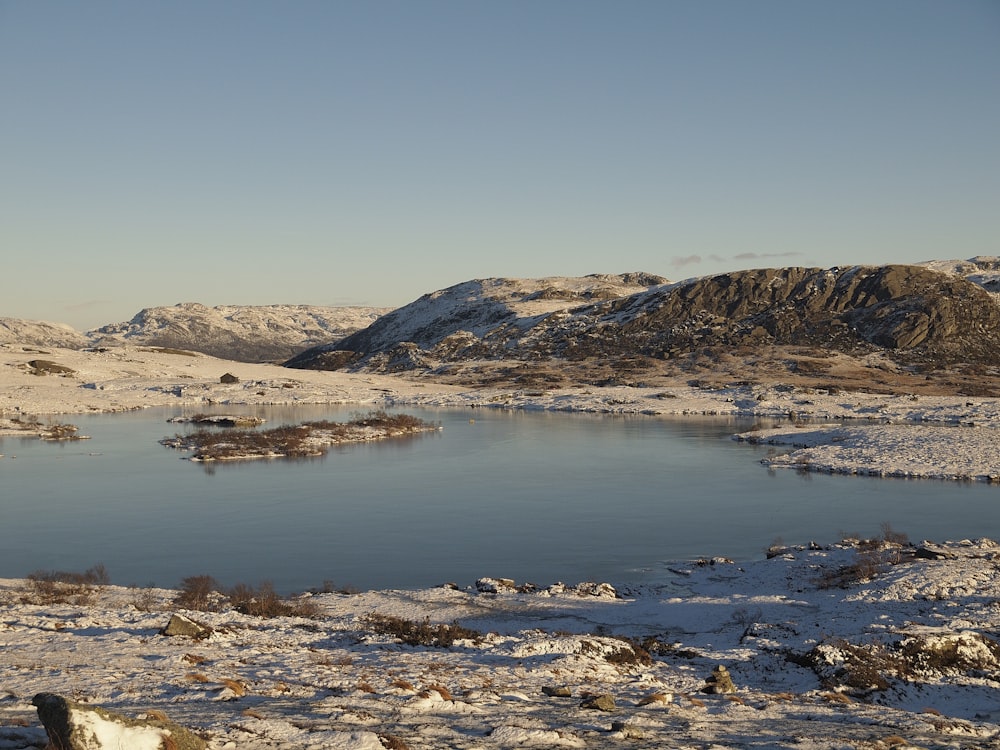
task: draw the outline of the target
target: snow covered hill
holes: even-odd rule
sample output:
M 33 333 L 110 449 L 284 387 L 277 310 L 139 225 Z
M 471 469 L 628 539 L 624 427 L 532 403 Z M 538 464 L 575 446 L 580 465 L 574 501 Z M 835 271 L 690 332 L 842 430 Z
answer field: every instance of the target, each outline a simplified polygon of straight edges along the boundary
M 354 353 L 364 356 L 379 352 L 388 352 L 403 343 L 421 350 L 451 351 L 453 356 L 465 356 L 465 345 L 483 341 L 500 330 L 520 330 L 556 312 L 598 302 L 622 298 L 669 283 L 666 278 L 646 273 L 628 273 L 617 275 L 596 274 L 583 277 L 549 277 L 534 279 L 495 278 L 473 280 L 425 295 L 414 302 L 387 314 L 368 328 L 338 342 L 332 342 L 305 352 L 287 363 L 290 367 L 314 369 L 334 369 L 348 362 Z M 412 369 L 404 363 L 393 369 Z
M 5 317 L 0 319 L 0 343 L 14 343 L 30 346 L 48 346 L 66 348 L 81 348 L 87 345 L 88 341 L 86 336 L 67 325 L 42 321 L 30 321 Z
M 440 375 L 454 372 L 456 363 L 515 361 L 537 370 L 540 362 L 550 362 L 549 371 L 536 378 L 539 383 L 561 377 L 550 363 L 586 363 L 603 377 L 631 370 L 663 369 L 670 362 L 686 372 L 707 356 L 709 366 L 736 351 L 749 355 L 783 347 L 785 357 L 812 351 L 816 360 L 836 352 L 859 358 L 881 355 L 891 360 L 890 367 L 914 373 L 934 369 L 976 366 L 967 376 L 983 376 L 982 368 L 1000 367 L 1000 304 L 988 290 L 1000 277 L 1000 259 L 976 258 L 970 261 L 842 268 L 789 268 L 745 270 L 668 284 L 665 279 L 645 274 L 565 280 L 495 279 L 467 282 L 423 297 L 391 313 L 361 332 L 303 353 L 285 364 L 300 368 L 335 369 L 347 366 L 380 372 L 412 371 Z M 827 366 L 822 363 L 802 363 L 793 357 L 788 368 Z M 592 287 L 596 280 L 615 282 Z
M 317 343 L 341 338 L 369 325 L 391 308 L 355 307 L 323 307 L 303 305 L 231 306 L 209 307 L 196 303 L 184 303 L 168 307 L 145 308 L 128 322 L 105 326 L 88 333 L 93 345 L 104 346 L 127 343 L 186 349 L 209 354 L 220 358 L 241 361 L 262 361 L 283 360 Z
M 197 303 L 183 303 L 172 306 L 145 308 L 127 322 L 106 325 L 83 334 L 65 325 L 0 317 L 0 343 L 73 348 L 118 346 L 126 344 L 165 347 L 201 352 L 223 359 L 252 362 L 282 361 L 309 347 L 341 338 L 368 326 L 391 308 L 361 307 L 328 307 L 304 305 L 230 306 L 208 307 Z
M 961 276 L 981 286 L 992 293 L 1000 295 L 1000 257 L 992 256 L 977 256 L 966 260 L 942 260 L 928 261 L 917 264 L 940 272 Z

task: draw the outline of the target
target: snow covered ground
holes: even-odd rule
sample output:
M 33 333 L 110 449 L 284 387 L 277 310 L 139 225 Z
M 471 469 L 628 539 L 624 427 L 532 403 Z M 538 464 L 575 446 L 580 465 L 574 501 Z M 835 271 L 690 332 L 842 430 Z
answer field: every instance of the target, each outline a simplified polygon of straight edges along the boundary
M 184 613 L 213 629 L 206 639 L 158 634 L 177 609 L 172 591 L 99 587 L 89 604 L 46 604 L 24 580 L 0 580 L 0 748 L 41 747 L 46 743 L 30 700 L 38 692 L 52 692 L 132 716 L 155 710 L 208 738 L 210 748 L 509 748 L 513 747 L 744 748 L 1000 748 L 1000 547 L 988 540 L 916 548 L 884 542 L 782 549 L 771 558 L 738 565 L 721 559 L 677 565 L 674 580 L 610 595 L 606 586 L 554 586 L 529 593 L 469 584 L 425 590 L 311 594 L 315 617 L 254 618 L 231 610 Z M 460 623 L 466 630 L 450 645 L 406 645 L 377 623 L 426 623 L 433 626 Z M 728 695 L 704 692 L 717 666 L 726 666 L 736 689 Z M 603 709 L 586 706 L 603 695 Z
M 788 445 L 807 441 L 815 447 L 773 459 L 773 465 L 812 470 L 897 476 L 971 479 L 997 481 L 1000 476 L 1000 400 L 993 398 L 840 392 L 835 394 L 774 384 L 705 389 L 679 382 L 675 386 L 651 388 L 579 386 L 548 390 L 489 388 L 470 389 L 384 375 L 289 369 L 273 365 L 228 362 L 199 354 L 185 354 L 149 347 L 126 347 L 87 351 L 60 349 L 38 350 L 0 343 L 0 431 L 6 420 L 56 415 L 100 411 L 112 412 L 171 405 L 199 408 L 212 405 L 358 404 L 377 407 L 406 405 L 551 410 L 660 415 L 739 415 L 786 421 L 788 429 L 757 433 L 755 438 Z M 851 430 L 815 423 L 849 421 Z M 53 372 L 53 364 L 70 372 Z
M 917 548 L 897 545 L 888 530 L 885 543 L 777 549 L 775 557 L 738 565 L 723 560 L 679 562 L 670 580 L 607 594 L 606 586 L 555 586 L 532 592 L 482 593 L 468 580 L 454 588 L 313 595 L 317 617 L 254 618 L 232 610 L 187 613 L 215 630 L 204 640 L 157 635 L 176 608 L 171 591 L 98 587 L 89 603 L 54 603 L 23 580 L 0 580 L 0 750 L 46 745 L 30 699 L 38 692 L 55 693 L 132 715 L 155 709 L 208 737 L 211 748 L 495 748 L 522 747 L 740 748 L 1000 748 L 1000 547 L 987 540 Z M 347 403 L 374 406 L 427 405 L 658 414 L 743 414 L 762 418 L 751 437 L 796 449 L 772 456 L 772 463 L 802 469 L 993 481 L 1000 477 L 1000 406 L 996 399 L 814 392 L 774 384 L 708 390 L 682 385 L 660 389 L 579 387 L 556 390 L 462 389 L 397 378 L 249 365 L 134 346 L 95 351 L 35 350 L 0 344 L 0 419 L 71 421 L 65 414 L 176 405 L 200 409 L 208 405 Z M 387 618 L 427 625 L 458 623 L 481 634 L 445 647 L 403 644 L 376 626 Z M 737 687 L 733 694 L 702 693 L 713 668 L 726 665 Z M 607 711 L 582 705 L 601 695 Z

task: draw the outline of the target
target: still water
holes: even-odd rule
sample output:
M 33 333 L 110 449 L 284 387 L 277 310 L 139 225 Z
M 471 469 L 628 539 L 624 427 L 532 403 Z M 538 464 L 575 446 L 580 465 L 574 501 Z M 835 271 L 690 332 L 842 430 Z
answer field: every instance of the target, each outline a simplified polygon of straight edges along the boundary
M 360 589 L 428 587 L 450 581 L 464 587 L 486 575 L 544 584 L 588 580 L 625 582 L 655 579 L 672 561 L 716 555 L 755 560 L 777 538 L 789 543 L 832 542 L 849 533 L 877 536 L 883 521 L 914 539 L 1000 538 L 1000 487 L 982 485 L 769 472 L 757 462 L 766 449 L 737 443 L 730 436 L 751 424 L 744 420 L 687 420 L 471 410 L 402 410 L 442 424 L 443 430 L 411 439 L 338 448 L 317 460 L 196 464 L 156 442 L 187 427 L 165 422 L 180 409 L 66 417 L 92 439 L 60 444 L 4 437 L 0 447 L 0 577 L 21 577 L 35 570 L 83 570 L 100 561 L 117 584 L 175 586 L 186 576 L 210 574 L 224 584 L 272 582 L 280 592 L 333 585 Z M 225 410 L 266 417 L 268 426 L 318 419 L 345 420 L 358 410 L 356 406 Z

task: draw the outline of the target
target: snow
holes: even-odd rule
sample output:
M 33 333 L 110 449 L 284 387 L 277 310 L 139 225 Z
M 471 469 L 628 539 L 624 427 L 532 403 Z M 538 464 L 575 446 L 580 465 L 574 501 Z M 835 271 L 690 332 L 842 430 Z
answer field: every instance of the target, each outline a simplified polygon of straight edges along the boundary
M 98 747 L 117 748 L 127 748 L 131 750 L 160 750 L 165 737 L 169 736 L 169 732 L 148 727 L 131 727 L 100 717 L 95 712 L 81 711 L 73 711 L 70 723 L 86 736 L 91 736 Z
M 30 701 L 37 692 L 52 692 L 132 716 L 154 709 L 208 737 L 211 748 L 381 748 L 403 741 L 408 748 L 590 747 L 769 748 L 1000 747 L 1000 606 L 1000 547 L 988 540 L 937 542 L 920 558 L 908 547 L 884 543 L 792 547 L 738 566 L 725 560 L 677 561 L 668 580 L 619 589 L 616 598 L 596 581 L 580 587 L 554 584 L 531 594 L 496 585 L 494 594 L 476 589 L 476 577 L 500 582 L 504 571 L 472 571 L 459 588 L 312 595 L 318 617 L 258 619 L 230 610 L 185 613 L 215 629 L 204 641 L 157 635 L 175 610 L 172 591 L 100 587 L 90 603 L 63 604 L 32 600 L 27 581 L 0 580 L 0 749 L 42 747 L 47 743 Z M 1000 476 L 1000 404 L 996 399 L 825 392 L 761 385 L 705 390 L 679 383 L 667 389 L 574 387 L 557 390 L 466 389 L 389 376 L 287 369 L 127 346 L 89 352 L 2 344 L 0 348 L 0 420 L 167 406 L 348 403 L 377 407 L 433 406 L 580 411 L 658 415 L 744 415 L 759 418 L 753 437 L 776 444 L 770 464 L 815 470 L 991 481 Z M 366 626 L 368 613 L 445 624 L 456 622 L 485 634 L 445 648 L 405 645 Z M 733 695 L 704 694 L 705 681 L 719 664 L 728 667 L 737 688 Z M 33 375 L 24 363 L 42 357 L 74 370 L 66 375 Z M 612 712 L 581 707 L 587 698 L 608 694 L 616 701 Z M 645 642 L 653 660 L 626 659 L 635 642 Z M 884 690 L 858 687 L 868 677 L 885 679 Z M 547 694 L 565 685 L 569 698 Z M 240 382 L 219 382 L 228 371 Z
M 215 630 L 203 640 L 157 634 L 171 614 L 174 591 L 103 587 L 89 604 L 29 603 L 25 580 L 0 580 L 0 748 L 36 747 L 44 743 L 30 701 L 35 692 L 55 692 L 132 716 L 155 710 L 207 737 L 211 748 L 383 747 L 379 738 L 395 737 L 411 748 L 604 747 L 627 740 L 635 748 L 672 747 L 887 748 L 898 735 L 913 747 L 995 747 L 1000 735 L 999 647 L 995 639 L 1000 615 L 1000 547 L 988 540 L 951 542 L 933 548 L 954 557 L 930 560 L 915 555 L 913 546 L 844 543 L 789 548 L 771 558 L 736 564 L 716 560 L 679 562 L 673 579 L 603 598 L 581 593 L 585 588 L 490 594 L 474 587 L 311 595 L 317 617 L 257 619 L 231 610 L 186 613 Z M 406 646 L 365 626 L 367 613 L 438 623 L 458 622 L 483 634 L 445 648 Z M 888 687 L 867 692 L 834 677 L 858 648 L 891 656 L 879 671 Z M 831 587 L 832 575 L 873 554 L 881 561 L 872 576 Z M 737 691 L 729 696 L 705 693 L 706 680 L 720 664 L 731 673 Z M 587 697 L 608 694 L 616 705 L 610 713 L 582 707 Z M 615 659 L 645 642 L 653 659 Z M 935 664 L 935 654 L 954 652 L 952 664 Z M 809 652 L 818 653 L 816 668 L 805 666 Z M 571 695 L 561 698 L 553 688 L 565 686 Z

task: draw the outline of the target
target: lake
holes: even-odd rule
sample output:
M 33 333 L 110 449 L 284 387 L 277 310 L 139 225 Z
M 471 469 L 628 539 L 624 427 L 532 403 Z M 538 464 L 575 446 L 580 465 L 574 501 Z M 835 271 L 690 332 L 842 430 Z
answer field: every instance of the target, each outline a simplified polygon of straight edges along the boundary
M 914 539 L 1000 538 L 1000 488 L 984 485 L 771 472 L 758 463 L 767 448 L 735 442 L 730 436 L 749 427 L 751 420 L 602 416 L 491 410 L 395 409 L 443 424 L 441 431 L 402 440 L 345 446 L 317 459 L 195 464 L 157 440 L 190 428 L 165 419 L 194 410 L 162 409 L 111 415 L 73 415 L 56 419 L 76 424 L 91 440 L 55 444 L 9 437 L 1 439 L 0 577 L 21 577 L 35 570 L 82 571 L 100 561 L 117 584 L 175 586 L 186 576 L 209 574 L 224 584 L 271 582 L 284 593 L 323 586 L 418 589 L 452 581 L 465 588 L 483 575 L 547 584 L 557 581 L 641 582 L 661 577 L 670 563 L 706 555 L 755 560 L 777 538 L 789 543 L 834 542 L 846 534 L 878 535 L 884 522 Z M 268 426 L 320 419 L 346 420 L 359 408 L 309 406 L 215 410 L 266 417 Z

